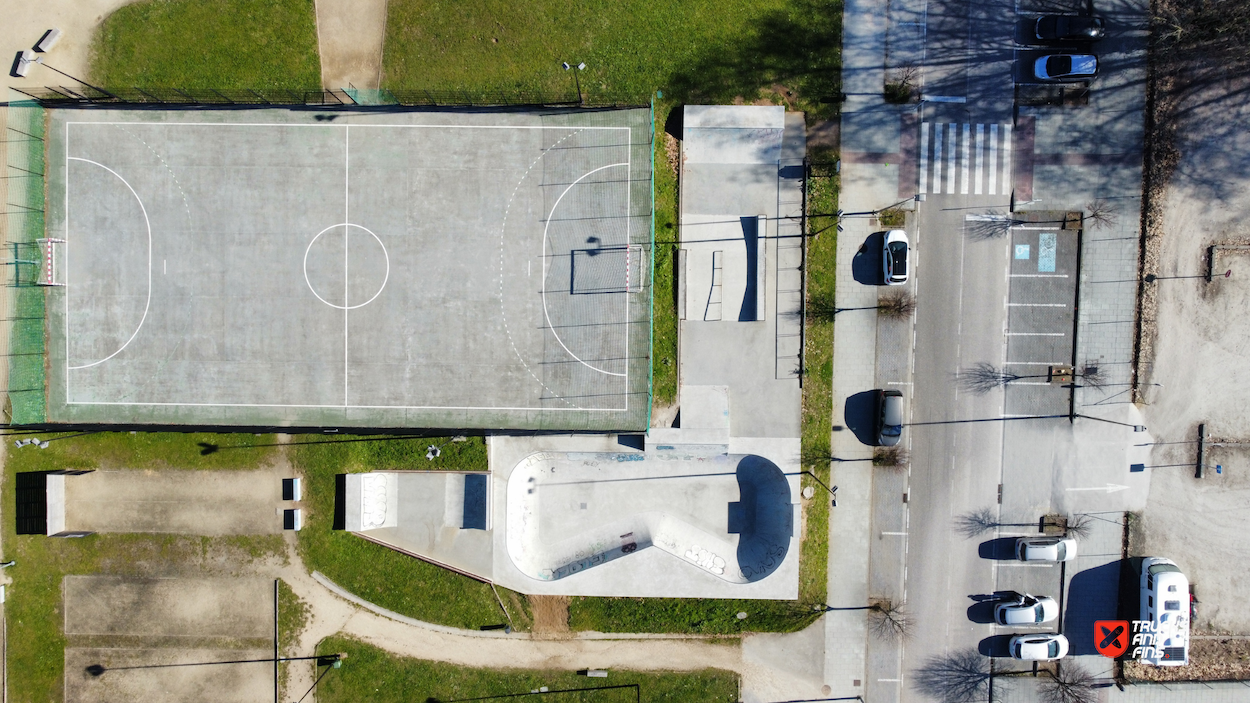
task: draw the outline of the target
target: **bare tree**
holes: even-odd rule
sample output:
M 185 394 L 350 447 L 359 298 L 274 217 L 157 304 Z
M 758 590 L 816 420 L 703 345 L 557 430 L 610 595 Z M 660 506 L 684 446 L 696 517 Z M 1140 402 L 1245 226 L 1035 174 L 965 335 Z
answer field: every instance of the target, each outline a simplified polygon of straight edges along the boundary
M 904 467 L 909 463 L 910 457 L 906 449 L 897 445 L 893 446 L 875 448 L 872 462 L 873 466 L 889 468 L 899 468 Z
M 1086 362 L 1079 373 L 1074 373 L 1074 376 L 1081 379 L 1082 384 L 1094 388 L 1101 388 L 1105 386 L 1107 382 L 1107 378 L 1103 375 L 1099 366 L 1091 362 Z
M 1049 673 L 1048 677 L 1040 681 L 1038 689 L 1042 703 L 1097 703 L 1099 697 L 1093 686 L 1098 680 L 1079 664 L 1068 663 L 1055 666 L 1056 670 Z
M 956 374 L 957 383 L 961 389 L 978 395 L 984 394 L 998 387 L 1003 386 L 1025 377 L 997 367 L 987 362 L 980 362 L 970 367 L 962 369 Z
M 874 599 L 870 602 L 869 611 L 869 632 L 884 641 L 891 642 L 908 639 L 912 630 L 912 621 L 903 602 L 896 602 L 891 599 Z
M 988 659 L 970 648 L 931 657 L 914 672 L 913 686 L 921 693 L 945 703 L 967 703 L 992 701 L 991 681 L 993 676 Z
M 968 512 L 955 517 L 955 527 L 956 531 L 970 539 L 996 528 L 1000 524 L 997 519 L 992 508 L 987 507 Z
M 1067 518 L 1065 526 L 1065 531 L 1066 535 L 1079 539 L 1085 539 L 1090 535 L 1093 525 L 1093 518 L 1087 514 L 1077 514 Z
M 1117 207 L 1105 200 L 1101 199 L 1095 199 L 1086 204 L 1086 210 L 1084 214 L 1084 220 L 1089 222 L 1092 228 L 1110 227 L 1117 223 L 1118 219 L 1119 211 Z
M 1007 235 L 1010 231 L 1011 227 L 1025 223 L 1024 220 L 1013 218 L 1010 214 L 999 211 L 989 211 L 981 215 L 972 216 L 966 222 L 965 228 L 968 235 L 974 239 L 981 240 L 997 239 Z
M 888 318 L 903 318 L 910 317 L 916 308 L 916 300 L 914 295 L 904 290 L 897 293 L 882 296 L 878 301 L 877 310 L 880 316 Z

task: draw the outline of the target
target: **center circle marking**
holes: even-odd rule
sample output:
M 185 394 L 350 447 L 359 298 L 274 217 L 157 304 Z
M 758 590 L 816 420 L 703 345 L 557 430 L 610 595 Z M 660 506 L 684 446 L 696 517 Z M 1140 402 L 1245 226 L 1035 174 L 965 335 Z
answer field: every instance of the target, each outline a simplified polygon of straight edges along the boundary
M 315 297 L 323 303 L 336 309 L 351 310 L 360 308 L 372 302 L 380 295 L 389 279 L 390 268 L 389 255 L 384 244 L 378 235 L 364 226 L 352 223 L 339 223 L 328 227 L 319 232 L 309 243 L 304 254 L 303 268 L 306 284 Z M 370 235 L 377 243 L 383 254 L 386 266 L 383 280 L 377 291 L 368 300 L 355 305 L 341 305 L 328 301 L 319 294 L 311 282 L 308 270 L 308 259 L 313 247 L 321 236 L 330 231 L 339 227 L 355 228 L 363 231 Z

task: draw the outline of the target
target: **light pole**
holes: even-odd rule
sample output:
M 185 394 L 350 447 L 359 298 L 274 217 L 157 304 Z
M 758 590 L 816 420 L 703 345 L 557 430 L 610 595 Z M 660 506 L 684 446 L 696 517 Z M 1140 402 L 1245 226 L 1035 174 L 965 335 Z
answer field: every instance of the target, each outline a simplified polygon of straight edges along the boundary
M 580 83 L 578 75 L 579 72 L 585 70 L 586 66 L 585 62 L 579 62 L 576 66 L 572 66 L 567 62 L 562 62 L 562 68 L 566 71 L 576 68 L 573 74 L 575 79 L 575 84 L 578 95 L 578 101 L 579 105 L 583 104 L 582 94 L 580 90 Z

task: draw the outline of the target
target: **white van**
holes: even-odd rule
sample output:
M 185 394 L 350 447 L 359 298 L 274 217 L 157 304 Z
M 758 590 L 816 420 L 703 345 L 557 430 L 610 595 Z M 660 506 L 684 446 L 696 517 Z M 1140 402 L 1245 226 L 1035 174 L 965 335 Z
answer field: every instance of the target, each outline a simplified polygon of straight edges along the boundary
M 1173 561 L 1159 557 L 1145 557 L 1141 565 L 1140 594 L 1140 625 L 1135 626 L 1130 646 L 1134 656 L 1144 663 L 1159 666 L 1182 666 L 1188 664 L 1188 649 L 1190 630 L 1190 604 L 1189 581 Z

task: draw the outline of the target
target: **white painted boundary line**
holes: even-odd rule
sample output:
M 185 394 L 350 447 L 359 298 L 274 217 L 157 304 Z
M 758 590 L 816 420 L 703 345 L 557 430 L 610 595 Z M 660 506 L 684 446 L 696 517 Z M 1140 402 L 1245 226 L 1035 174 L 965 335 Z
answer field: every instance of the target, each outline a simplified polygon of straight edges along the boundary
M 929 139 L 930 123 L 922 122 L 920 132 L 919 178 L 918 193 L 927 193 L 927 180 L 929 165 Z
M 138 329 L 122 347 L 105 359 L 80 367 L 69 367 L 70 350 L 68 277 L 65 298 L 66 368 L 66 405 L 180 407 L 221 407 L 392 410 L 459 410 L 627 412 L 629 405 L 628 371 L 630 362 L 628 332 L 625 339 L 625 373 L 606 372 L 591 366 L 569 352 L 577 361 L 597 371 L 626 378 L 625 403 L 624 408 L 454 406 L 348 405 L 348 300 L 347 272 L 348 260 L 347 237 L 345 232 L 344 264 L 345 268 L 345 354 L 344 405 L 314 404 L 154 402 L 90 401 L 72 401 L 70 393 L 70 371 L 95 365 L 106 361 L 122 351 L 138 333 Z M 297 123 L 237 123 L 100 121 L 66 121 L 65 126 L 65 256 L 67 277 L 69 266 L 69 160 L 87 161 L 106 169 L 122 180 L 138 200 L 138 195 L 125 179 L 107 167 L 92 161 L 70 156 L 70 125 L 250 127 L 278 127 L 343 128 L 345 132 L 345 220 L 349 222 L 349 201 L 350 127 L 384 128 L 568 130 L 573 131 L 600 130 L 620 130 L 627 133 L 626 150 L 627 162 L 613 164 L 593 170 L 582 177 L 611 166 L 625 165 L 632 173 L 632 127 L 556 125 L 351 124 L 329 125 Z M 626 238 L 632 234 L 632 189 L 626 182 Z M 151 241 L 149 241 L 149 306 L 151 295 Z M 629 304 L 627 290 L 625 303 L 627 324 Z M 146 208 L 139 202 L 146 218 Z M 557 334 L 557 341 L 567 350 Z

